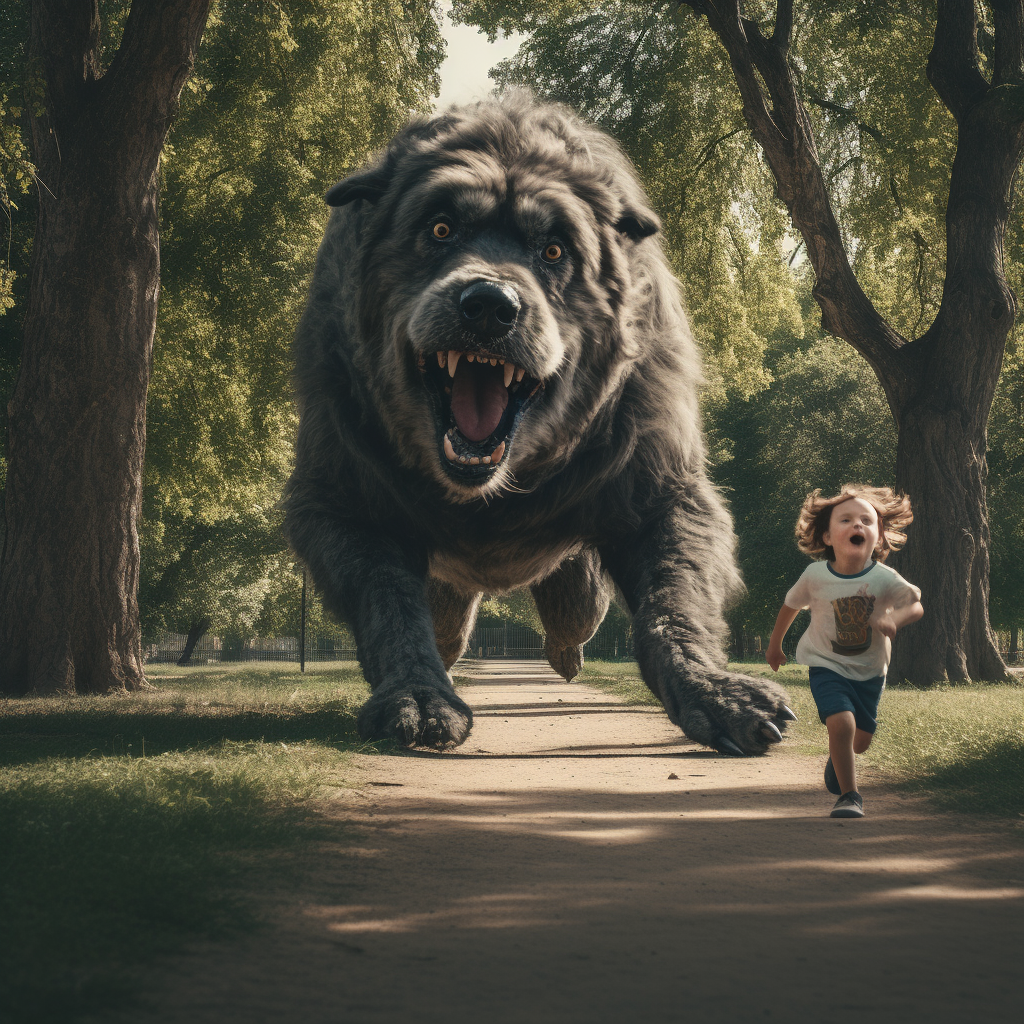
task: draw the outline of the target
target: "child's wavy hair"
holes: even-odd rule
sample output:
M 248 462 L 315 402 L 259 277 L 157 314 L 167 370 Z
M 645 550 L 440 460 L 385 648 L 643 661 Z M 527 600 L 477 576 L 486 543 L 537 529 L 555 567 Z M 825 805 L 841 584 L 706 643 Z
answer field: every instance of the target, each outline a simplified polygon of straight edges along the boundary
M 839 494 L 831 497 L 823 497 L 820 489 L 813 490 L 805 499 L 795 530 L 799 549 L 813 558 L 835 561 L 835 549 L 824 543 L 823 536 L 829 530 L 832 508 L 852 498 L 862 499 L 874 507 L 879 521 L 879 539 L 873 554 L 878 561 L 885 561 L 891 551 L 901 548 L 907 539 L 903 531 L 913 520 L 910 498 L 904 495 L 897 495 L 891 488 L 849 483 L 841 486 Z

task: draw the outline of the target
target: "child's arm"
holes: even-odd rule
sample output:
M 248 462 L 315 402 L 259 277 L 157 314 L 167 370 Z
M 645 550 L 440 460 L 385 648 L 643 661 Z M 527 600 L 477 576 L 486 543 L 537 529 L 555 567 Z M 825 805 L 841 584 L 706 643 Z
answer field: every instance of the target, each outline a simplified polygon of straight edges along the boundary
M 924 608 L 919 600 L 898 609 L 890 609 L 876 621 L 877 628 L 890 640 L 894 639 L 897 630 L 908 624 L 918 620 L 924 615 Z
M 775 672 L 788 661 L 782 650 L 782 642 L 789 628 L 798 614 L 799 609 L 794 609 L 783 603 L 777 618 L 766 654 L 766 660 Z

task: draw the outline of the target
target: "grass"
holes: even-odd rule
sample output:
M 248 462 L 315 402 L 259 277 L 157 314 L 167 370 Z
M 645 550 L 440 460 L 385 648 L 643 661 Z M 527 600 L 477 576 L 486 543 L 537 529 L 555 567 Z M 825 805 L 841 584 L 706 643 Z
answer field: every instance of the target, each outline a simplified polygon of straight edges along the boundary
M 1009 818 L 1024 823 L 1024 684 L 976 684 L 942 685 L 926 690 L 897 686 L 886 688 L 879 714 L 879 727 L 871 748 L 861 758 L 861 763 L 874 768 L 889 781 L 904 790 L 924 793 L 939 807 L 960 812 L 986 814 Z M 786 749 L 796 753 L 827 755 L 827 738 L 810 693 L 805 666 L 786 665 L 776 675 L 764 664 L 734 664 L 731 668 L 754 676 L 775 677 L 791 696 L 790 705 L 799 717 L 787 730 Z M 600 686 L 633 704 L 660 704 L 642 682 L 635 663 L 592 662 L 585 664 L 580 680 Z
M 329 786 L 342 784 L 346 752 L 358 745 L 354 713 L 369 693 L 355 665 L 300 675 L 295 667 L 218 666 L 189 671 L 160 666 L 149 673 L 155 689 L 132 697 L 0 700 L 0 1021 L 57 1022 L 131 1000 L 136 972 L 155 955 L 179 948 L 188 939 L 223 936 L 256 923 L 252 909 L 235 893 L 284 868 L 279 853 L 316 840 L 319 832 L 316 799 Z
M 322 836 L 316 801 L 331 786 L 343 785 L 346 752 L 358 747 L 354 714 L 369 692 L 355 664 L 313 668 L 304 675 L 284 664 L 215 666 L 188 671 L 161 665 L 149 670 L 154 689 L 132 697 L 0 700 L 0 1022 L 64 1022 L 132 1000 L 142 967 L 156 955 L 177 949 L 191 939 L 228 935 L 259 923 L 243 895 L 288 870 L 289 854 Z M 892 687 L 884 697 L 878 737 L 865 759 L 901 786 L 926 792 L 945 808 L 1019 817 L 1024 809 L 1024 721 L 1021 686 L 971 685 L 921 691 Z M 786 750 L 824 755 L 826 746 L 802 668 L 788 665 L 778 674 L 800 719 L 790 727 Z M 640 679 L 635 664 L 588 662 L 582 677 L 635 703 L 657 704 Z M 765 666 L 743 665 L 738 670 L 767 675 Z

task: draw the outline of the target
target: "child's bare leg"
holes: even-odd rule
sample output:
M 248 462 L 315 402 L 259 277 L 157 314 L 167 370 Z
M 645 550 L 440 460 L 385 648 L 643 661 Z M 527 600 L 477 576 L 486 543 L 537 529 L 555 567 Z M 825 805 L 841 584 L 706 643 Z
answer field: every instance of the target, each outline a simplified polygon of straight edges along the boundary
M 843 794 L 857 790 L 857 785 L 854 755 L 854 743 L 857 730 L 854 715 L 849 711 L 842 711 L 828 716 L 825 723 L 829 739 L 829 752 L 839 785 Z
M 853 749 L 855 754 L 860 754 L 865 752 L 869 747 L 873 738 L 873 734 L 857 728 L 855 734 L 853 744 Z

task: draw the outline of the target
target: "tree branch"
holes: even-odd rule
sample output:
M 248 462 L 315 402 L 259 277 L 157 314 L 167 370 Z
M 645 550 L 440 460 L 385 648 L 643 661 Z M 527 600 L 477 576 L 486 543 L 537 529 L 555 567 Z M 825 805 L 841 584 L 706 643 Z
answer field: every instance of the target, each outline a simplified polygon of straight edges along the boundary
M 72 121 L 85 97 L 87 85 L 96 81 L 102 74 L 98 58 L 100 31 L 98 0 L 32 0 L 30 60 L 40 62 L 46 84 L 49 113 L 57 130 L 61 131 L 64 121 Z
M 765 38 L 756 23 L 743 17 L 739 0 L 697 0 L 687 5 L 704 16 L 728 52 L 742 100 L 744 115 L 754 137 L 761 146 L 794 225 L 803 238 L 817 279 L 813 294 L 822 311 L 822 325 L 827 331 L 845 339 L 874 366 L 895 415 L 904 402 L 910 382 L 899 351 L 907 342 L 880 315 L 861 288 L 851 267 L 821 170 L 811 123 L 798 93 L 787 55 L 792 28 L 792 3 L 779 0 L 771 39 Z M 766 102 L 765 89 L 772 104 Z
M 208 14 L 210 0 L 133 0 L 120 46 L 105 79 L 111 103 L 142 130 L 165 134 L 178 109 L 178 96 L 192 70 Z
M 873 138 L 886 149 L 894 149 L 893 143 L 877 129 L 858 119 L 855 111 L 849 108 L 814 95 L 809 95 L 808 100 L 815 105 L 831 112 L 845 116 L 855 124 L 858 130 Z
M 927 77 L 941 99 L 960 124 L 970 108 L 984 96 L 989 87 L 978 67 L 977 30 L 974 0 L 939 0 L 934 44 L 927 62 Z
M 793 28 L 793 5 L 792 0 L 778 0 L 776 18 L 771 40 L 772 44 L 776 46 L 784 53 L 788 52 Z
M 1024 0 L 992 0 L 992 5 L 996 39 L 994 69 L 992 81 L 993 86 L 1011 83 L 1021 83 L 1024 78 Z
M 698 159 L 694 166 L 687 171 L 687 178 L 694 177 L 709 161 L 715 149 L 723 142 L 745 130 L 742 126 L 735 129 L 709 141 L 701 150 L 698 156 Z

